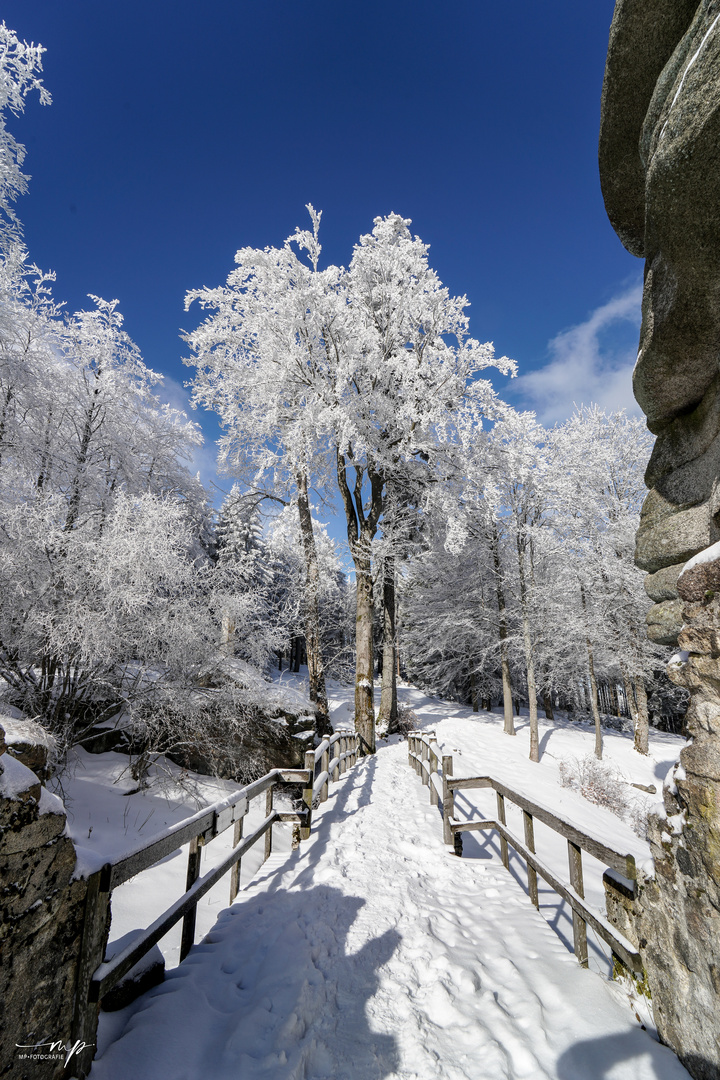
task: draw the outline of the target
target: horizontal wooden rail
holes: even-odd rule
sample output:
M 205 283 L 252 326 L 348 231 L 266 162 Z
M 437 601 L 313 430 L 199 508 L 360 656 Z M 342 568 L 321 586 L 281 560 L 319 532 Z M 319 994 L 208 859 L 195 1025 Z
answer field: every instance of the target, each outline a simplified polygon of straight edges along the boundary
M 453 845 L 457 854 L 462 854 L 461 832 L 495 830 L 499 833 L 502 863 L 509 869 L 508 846 L 525 860 L 528 876 L 528 889 L 532 902 L 538 907 L 537 876 L 541 877 L 571 906 L 573 920 L 574 951 L 580 963 L 587 967 L 586 924 L 590 925 L 630 970 L 642 971 L 642 961 L 638 951 L 604 916 L 590 908 L 584 898 L 582 851 L 586 851 L 620 874 L 633 895 L 636 887 L 636 864 L 633 854 L 620 852 L 525 797 L 491 776 L 457 777 L 453 775 L 452 756 L 442 755 L 442 775 L 438 777 L 439 749 L 434 733 L 415 731 L 408 735 L 408 762 L 431 789 L 431 802 L 438 801 L 442 812 L 444 841 Z M 534 826 L 535 817 L 567 839 L 570 883 L 563 882 L 535 853 Z M 461 821 L 455 817 L 454 797 L 456 791 L 491 787 L 496 793 L 498 813 L 497 819 L 473 819 Z M 525 836 L 524 844 L 508 829 L 506 821 L 506 798 L 522 811 Z
M 523 844 L 501 823 L 494 823 L 497 830 L 530 867 L 552 887 L 597 933 L 603 939 L 628 967 L 635 971 L 642 971 L 643 967 L 640 955 L 635 947 L 606 919 L 599 913 L 592 910 L 587 904 L 583 896 L 562 881 L 554 872 Z
M 170 828 L 155 840 L 150 839 L 113 864 L 111 871 L 110 888 L 113 889 L 154 864 L 191 840 L 202 835 L 204 844 L 218 835 L 247 813 L 249 802 L 281 781 L 285 783 L 305 783 L 307 775 L 305 770 L 287 770 L 275 769 L 259 779 L 233 793 L 224 799 Z
M 620 852 L 577 828 L 568 822 L 516 792 L 501 782 L 489 776 L 484 777 L 462 778 L 448 777 L 448 786 L 452 791 L 489 787 L 560 834 L 615 870 L 629 880 L 635 880 L 637 873 L 635 859 L 632 854 Z
M 217 866 L 202 877 L 197 879 L 189 889 L 116 957 L 100 965 L 92 977 L 89 1001 L 98 1001 L 110 989 L 206 894 L 254 844 L 260 840 L 281 816 L 274 811 Z M 299 821 L 298 815 L 290 815 L 294 820 Z
M 338 731 L 332 736 L 324 740 L 315 748 L 314 752 L 315 762 L 319 761 L 323 753 L 327 752 L 329 748 L 340 742 L 340 741 L 347 732 L 343 731 Z
M 329 780 L 329 771 L 325 770 L 315 777 L 313 788 L 313 796 L 322 795 L 322 794 Z

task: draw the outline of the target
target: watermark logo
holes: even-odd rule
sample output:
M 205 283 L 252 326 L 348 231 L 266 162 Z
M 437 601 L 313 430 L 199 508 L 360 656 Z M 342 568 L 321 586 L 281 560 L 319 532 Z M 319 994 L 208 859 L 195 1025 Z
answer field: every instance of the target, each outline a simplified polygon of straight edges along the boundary
M 31 1044 L 16 1044 L 16 1050 L 24 1051 L 17 1055 L 19 1060 L 34 1061 L 63 1061 L 67 1065 L 74 1056 L 89 1048 L 93 1048 L 95 1044 L 89 1044 L 77 1039 L 74 1044 L 60 1040 L 50 1040 Z

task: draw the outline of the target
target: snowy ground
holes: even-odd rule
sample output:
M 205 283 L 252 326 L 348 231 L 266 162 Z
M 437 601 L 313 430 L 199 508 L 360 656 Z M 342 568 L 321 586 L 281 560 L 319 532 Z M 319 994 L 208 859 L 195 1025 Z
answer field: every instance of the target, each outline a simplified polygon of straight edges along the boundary
M 395 1078 L 405 1080 L 493 1080 L 552 1077 L 561 1080 L 673 1080 L 687 1075 L 674 1056 L 640 1027 L 618 987 L 596 972 L 582 970 L 546 918 L 563 930 L 563 913 L 549 894 L 541 894 L 543 913 L 537 913 L 526 898 L 523 871 L 505 872 L 493 841 L 466 842 L 466 858 L 458 859 L 443 846 L 440 817 L 407 761 L 407 744 L 393 741 L 345 776 L 315 816 L 312 838 L 297 851 L 275 854 L 229 909 L 220 901 L 200 915 L 200 932 L 210 931 L 180 967 L 168 972 L 166 982 L 121 1013 L 105 1016 L 91 1080 L 287 1080 Z M 501 717 L 472 713 L 404 687 L 400 694 L 455 757 L 455 774 L 494 773 L 597 835 L 621 844 L 640 859 L 647 856 L 646 846 L 622 821 L 557 785 L 558 759 L 583 756 L 592 746 L 592 733 L 573 724 L 542 728 L 544 758 L 539 766 L 526 762 L 527 732 L 520 726 L 515 740 L 501 734 Z M 650 760 L 640 759 L 627 736 L 608 736 L 605 751 L 634 782 L 659 784 L 682 743 L 665 735 L 653 740 Z M 148 922 L 143 908 L 152 894 L 145 874 L 122 888 L 136 895 L 134 914 L 119 927 L 116 895 L 112 936 Z M 564 847 L 538 831 L 538 850 L 549 861 L 564 862 Z M 331 694 L 335 724 L 348 720 L 348 692 L 338 688 Z M 156 826 L 183 812 L 168 803 L 154 806 Z M 602 897 L 589 861 L 586 869 L 587 895 Z M 477 814 L 483 792 L 469 792 L 479 800 L 457 809 Z M 157 892 L 169 888 L 167 864 Z M 185 863 L 176 855 L 175 885 Z M 75 822 L 82 816 L 79 797 L 74 798 Z M 146 796 L 127 796 L 133 807 Z

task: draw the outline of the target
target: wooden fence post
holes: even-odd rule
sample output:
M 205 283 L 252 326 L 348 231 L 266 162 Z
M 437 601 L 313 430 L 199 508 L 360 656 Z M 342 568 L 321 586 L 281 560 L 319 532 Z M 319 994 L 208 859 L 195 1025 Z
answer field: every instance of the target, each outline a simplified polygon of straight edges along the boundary
M 334 745 L 334 755 L 338 762 L 334 767 L 332 777 L 333 783 L 337 783 L 340 775 L 340 764 L 339 760 L 342 753 L 342 737 L 341 735 Z
M 268 859 L 272 852 L 272 825 L 265 834 L 264 843 L 264 860 Z M 274 785 L 267 788 L 266 799 L 266 817 L 273 813 L 273 797 Z
M 303 789 L 302 798 L 306 813 L 305 825 L 301 829 L 301 840 L 310 838 L 312 811 L 313 795 L 314 773 L 315 763 L 313 750 L 307 750 L 305 756 L 305 769 L 309 771 L 309 777 L 308 786 Z
M 524 832 L 525 842 L 527 847 L 530 852 L 535 853 L 534 830 L 534 824 L 532 815 L 523 809 Z M 537 873 L 534 868 L 528 864 L 527 868 L 528 878 L 528 886 L 530 898 L 536 908 L 539 908 L 539 903 L 537 879 Z
M 442 765 L 443 775 L 442 779 L 443 787 L 443 842 L 451 846 L 454 844 L 454 840 L 450 822 L 450 818 L 454 817 L 454 795 L 452 790 L 448 785 L 448 779 L 452 777 L 453 769 L 453 759 L 451 755 L 448 756 L 442 755 Z
M 202 852 L 202 838 L 196 837 L 190 841 L 186 882 L 186 892 L 199 878 Z M 182 962 L 188 954 L 194 942 L 196 922 L 196 904 L 183 917 L 180 953 L 180 962 Z
M 505 798 L 501 793 L 497 792 L 498 820 L 504 825 L 506 825 L 505 802 Z M 509 862 L 508 845 L 506 839 L 501 836 L 500 841 L 502 862 L 506 869 L 509 869 Z
M 329 745 L 323 752 L 321 756 L 321 772 L 328 774 L 329 764 Z M 320 801 L 323 802 L 328 799 L 329 783 L 329 775 L 326 775 L 326 778 L 322 786 L 320 794 Z
M 429 748 L 425 740 L 421 738 L 421 762 L 428 762 L 429 752 Z M 421 781 L 424 786 L 427 786 L 429 782 L 428 774 L 421 764 L 420 769 Z
M 232 904 L 238 893 L 240 884 L 241 858 L 233 866 L 231 870 L 230 893 L 230 903 Z M 237 820 L 234 825 L 233 847 L 237 847 L 243 837 L 244 821 L 244 816 Z
M 588 967 L 587 932 L 587 923 L 573 907 L 572 913 L 573 923 L 574 953 L 582 967 Z M 570 875 L 570 883 L 579 896 L 584 899 L 584 889 L 582 863 L 582 849 L 568 839 L 568 856 Z
M 437 792 L 432 781 L 432 775 L 437 774 L 438 770 L 438 759 L 436 747 L 437 747 L 437 740 L 434 735 L 431 740 L 434 745 L 429 747 L 429 770 L 430 774 L 429 781 L 429 785 L 430 801 L 431 805 L 437 803 Z
M 76 992 L 72 1034 L 72 1044 L 84 1043 L 89 1047 L 95 1044 L 100 1001 L 90 1002 L 90 987 L 93 974 L 104 959 L 109 927 L 110 879 L 112 865 L 106 864 L 102 869 L 91 876 L 88 880 L 77 973 Z M 91 1068 L 91 1060 L 86 1066 L 79 1064 L 88 1056 L 84 1054 L 82 1059 L 78 1058 L 73 1063 L 73 1075 L 80 1080 L 84 1080 Z

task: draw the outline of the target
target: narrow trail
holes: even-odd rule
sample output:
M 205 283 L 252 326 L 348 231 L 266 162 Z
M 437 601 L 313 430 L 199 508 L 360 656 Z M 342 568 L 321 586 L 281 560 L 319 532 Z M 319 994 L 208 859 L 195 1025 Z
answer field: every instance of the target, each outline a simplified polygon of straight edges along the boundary
M 271 857 L 253 884 L 220 916 L 213 931 L 165 981 L 131 1007 L 124 1032 L 93 1065 L 91 1080 L 482 1080 L 677 1080 L 688 1075 L 671 1052 L 651 1039 L 600 976 L 581 968 L 500 863 L 456 859 L 442 844 L 440 817 L 407 764 L 406 744 L 383 747 L 374 758 L 364 760 L 331 790 L 330 798 L 314 816 L 313 837 L 289 856 Z

